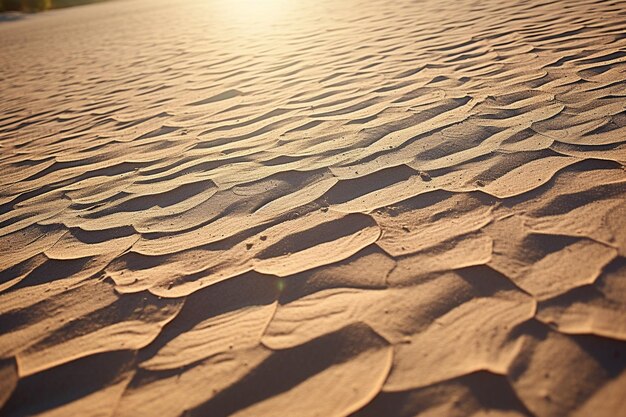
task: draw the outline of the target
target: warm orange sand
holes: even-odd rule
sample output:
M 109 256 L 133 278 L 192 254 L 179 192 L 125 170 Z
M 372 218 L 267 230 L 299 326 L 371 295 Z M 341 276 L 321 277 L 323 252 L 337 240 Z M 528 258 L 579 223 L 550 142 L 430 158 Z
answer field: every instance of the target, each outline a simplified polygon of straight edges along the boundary
M 626 1 L 361 1 L 129 0 L 46 13 L 0 24 L 0 401 L 2 416 L 141 416 L 360 417 L 465 416 L 625 417 L 626 411 Z

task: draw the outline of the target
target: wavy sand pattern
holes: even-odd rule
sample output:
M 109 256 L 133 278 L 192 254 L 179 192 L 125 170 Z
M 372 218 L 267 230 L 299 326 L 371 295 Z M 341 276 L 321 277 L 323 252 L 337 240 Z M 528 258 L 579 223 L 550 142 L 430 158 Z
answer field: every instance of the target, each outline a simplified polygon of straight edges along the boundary
M 617 416 L 626 406 L 626 1 L 587 1 L 272 1 L 274 21 L 261 21 L 258 3 L 235 10 L 227 0 L 137 0 L 106 3 L 34 16 L 0 25 L 0 370 L 0 405 L 5 416 L 447 416 Z

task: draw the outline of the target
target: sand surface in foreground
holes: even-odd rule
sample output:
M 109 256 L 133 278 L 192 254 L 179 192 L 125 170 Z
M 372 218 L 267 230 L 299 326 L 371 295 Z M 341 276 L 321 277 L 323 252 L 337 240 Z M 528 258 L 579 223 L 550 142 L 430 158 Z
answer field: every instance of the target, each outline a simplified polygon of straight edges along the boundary
M 119 1 L 42 14 L 0 24 L 0 414 L 4 416 L 147 416 L 356 417 L 467 416 L 618 416 L 626 408 L 626 3 L 611 1 L 348 1 L 138 0 Z

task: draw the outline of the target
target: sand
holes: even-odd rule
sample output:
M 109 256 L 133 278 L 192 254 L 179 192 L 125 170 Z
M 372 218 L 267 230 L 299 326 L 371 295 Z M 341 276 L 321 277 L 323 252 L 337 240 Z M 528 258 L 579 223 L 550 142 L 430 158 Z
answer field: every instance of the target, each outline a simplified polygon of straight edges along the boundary
M 626 3 L 615 1 L 363 1 L 127 0 L 56 11 L 0 23 L 0 403 L 2 416 L 223 416 L 282 417 L 539 416 L 620 416 L 626 411 Z

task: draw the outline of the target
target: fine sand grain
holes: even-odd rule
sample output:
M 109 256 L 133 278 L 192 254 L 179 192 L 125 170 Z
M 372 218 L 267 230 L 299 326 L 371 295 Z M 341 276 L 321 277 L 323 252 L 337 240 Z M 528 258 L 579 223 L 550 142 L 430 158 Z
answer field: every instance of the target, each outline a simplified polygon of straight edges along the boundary
M 372 417 L 460 416 L 618 417 L 626 412 L 626 1 L 327 0 L 124 0 L 46 13 L 0 24 L 0 416 Z

